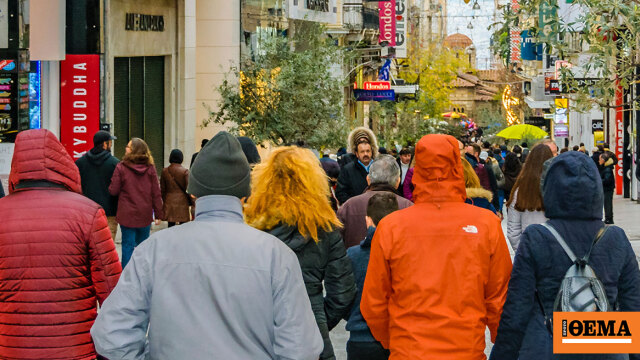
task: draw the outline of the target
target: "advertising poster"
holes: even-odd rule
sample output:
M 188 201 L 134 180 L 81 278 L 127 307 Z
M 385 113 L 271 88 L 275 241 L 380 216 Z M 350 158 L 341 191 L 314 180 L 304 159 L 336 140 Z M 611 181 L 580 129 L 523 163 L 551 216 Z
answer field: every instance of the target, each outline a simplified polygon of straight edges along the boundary
M 395 46 L 396 54 L 396 58 L 400 59 L 407 57 L 408 28 L 408 17 L 409 13 L 407 5 L 407 0 L 396 0 L 396 42 Z

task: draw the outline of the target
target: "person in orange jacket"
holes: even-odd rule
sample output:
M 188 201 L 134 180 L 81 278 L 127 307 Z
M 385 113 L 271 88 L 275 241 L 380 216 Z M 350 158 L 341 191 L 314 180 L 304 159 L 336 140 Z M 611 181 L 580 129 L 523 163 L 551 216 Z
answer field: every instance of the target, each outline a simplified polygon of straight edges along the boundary
M 391 352 L 390 360 L 409 359 L 485 359 L 485 328 L 490 327 L 492 342 L 496 335 L 512 267 L 511 260 L 499 218 L 490 211 L 465 203 L 466 191 L 458 144 L 454 137 L 446 135 L 427 135 L 418 142 L 416 149 L 416 163 L 414 175 L 414 206 L 391 214 L 381 221 L 373 239 L 368 270 L 361 303 L 361 311 L 374 337 Z

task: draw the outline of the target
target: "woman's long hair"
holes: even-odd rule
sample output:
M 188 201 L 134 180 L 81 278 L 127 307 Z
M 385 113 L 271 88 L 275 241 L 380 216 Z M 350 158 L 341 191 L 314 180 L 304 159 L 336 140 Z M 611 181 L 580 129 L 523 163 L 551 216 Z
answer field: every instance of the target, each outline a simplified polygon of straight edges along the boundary
M 464 176 L 465 182 L 465 188 L 470 189 L 482 188 L 481 183 L 475 171 L 469 162 L 464 156 L 461 159 L 463 167 Z
M 553 157 L 553 154 L 549 147 L 543 144 L 538 144 L 529 153 L 522 169 L 513 187 L 510 198 L 507 204 L 509 207 L 512 203 L 517 190 L 517 200 L 515 204 L 515 209 L 522 212 L 527 211 L 543 211 L 544 207 L 542 195 L 540 189 L 540 182 L 543 169 L 543 165 L 545 161 Z
M 154 166 L 154 161 L 148 146 L 145 141 L 139 138 L 134 137 L 131 140 L 130 152 L 123 157 L 122 161 L 131 163 L 136 164 L 142 164 Z
M 281 224 L 297 227 L 301 235 L 318 242 L 318 230 L 330 231 L 342 225 L 330 205 L 330 191 L 327 177 L 322 168 L 318 159 L 309 150 L 291 146 L 276 149 L 267 160 L 254 168 L 252 175 L 252 191 L 244 212 L 247 223 L 257 229 L 267 231 Z

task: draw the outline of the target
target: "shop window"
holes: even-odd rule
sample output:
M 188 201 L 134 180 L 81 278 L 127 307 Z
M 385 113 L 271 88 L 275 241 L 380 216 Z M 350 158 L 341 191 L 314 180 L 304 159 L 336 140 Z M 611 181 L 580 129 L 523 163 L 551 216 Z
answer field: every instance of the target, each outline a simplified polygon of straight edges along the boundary
M 115 155 L 120 158 L 124 156 L 126 144 L 133 137 L 143 138 L 149 146 L 155 161 L 158 171 L 162 171 L 164 154 L 164 57 L 131 57 L 131 58 L 114 58 L 114 133 L 118 139 L 114 145 Z

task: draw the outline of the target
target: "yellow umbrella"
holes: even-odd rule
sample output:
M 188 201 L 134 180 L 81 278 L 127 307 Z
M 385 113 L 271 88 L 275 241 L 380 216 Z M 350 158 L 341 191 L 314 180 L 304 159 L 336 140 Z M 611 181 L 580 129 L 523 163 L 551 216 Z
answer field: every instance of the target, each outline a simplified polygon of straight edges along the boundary
M 502 137 L 506 139 L 512 139 L 533 138 L 538 139 L 543 138 L 548 136 L 548 133 L 544 131 L 538 127 L 532 125 L 526 124 L 519 124 L 508 127 L 497 134 L 496 136 Z

